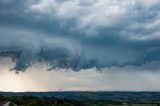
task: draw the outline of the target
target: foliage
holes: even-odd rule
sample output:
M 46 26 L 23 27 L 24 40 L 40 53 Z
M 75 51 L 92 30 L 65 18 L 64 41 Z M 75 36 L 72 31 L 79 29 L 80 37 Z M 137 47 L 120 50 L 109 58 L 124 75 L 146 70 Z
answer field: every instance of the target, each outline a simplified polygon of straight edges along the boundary
M 16 104 L 19 106 L 147 106 L 160 105 L 160 100 L 158 95 L 154 100 L 152 98 L 152 101 L 147 101 L 149 100 L 142 97 L 137 99 L 138 98 L 133 98 L 131 101 L 128 96 L 128 100 L 127 97 L 125 98 L 126 99 L 117 97 L 117 99 L 107 100 L 92 100 L 94 99 L 88 100 L 79 100 L 64 98 L 50 97 L 34 96 L 30 96 L 26 95 L 28 96 L 0 96 L 0 101 L 10 101 Z M 13 106 L 13 104 L 12 103 L 8 106 Z

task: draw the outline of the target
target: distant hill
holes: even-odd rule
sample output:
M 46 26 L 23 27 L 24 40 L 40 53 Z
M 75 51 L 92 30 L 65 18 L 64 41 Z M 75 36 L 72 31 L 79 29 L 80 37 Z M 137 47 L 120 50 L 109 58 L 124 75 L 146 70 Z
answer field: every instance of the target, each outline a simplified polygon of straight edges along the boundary
M 136 102 L 155 103 L 160 103 L 160 92 L 105 92 L 107 91 L 99 92 L 94 92 L 88 91 L 84 92 L 78 91 L 66 91 L 62 92 L 0 92 L 0 95 L 5 96 L 31 96 L 46 97 L 50 97 L 65 98 L 77 100 L 111 100 L 127 102 L 132 102 L 136 103 Z

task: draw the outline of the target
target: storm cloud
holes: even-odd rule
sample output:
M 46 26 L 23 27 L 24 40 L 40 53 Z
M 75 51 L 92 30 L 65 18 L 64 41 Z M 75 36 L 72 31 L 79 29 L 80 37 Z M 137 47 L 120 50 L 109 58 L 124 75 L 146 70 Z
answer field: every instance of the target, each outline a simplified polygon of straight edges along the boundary
M 84 69 L 95 68 L 99 69 L 109 67 L 127 67 L 127 66 L 147 68 L 151 70 L 159 70 L 160 67 L 156 68 L 152 66 L 159 64 L 160 58 L 160 7 L 159 9 L 160 1 L 158 0 L 87 0 L 39 0 L 0 0 L 0 57 L 11 57 L 15 65 L 11 70 L 24 71 L 34 64 L 41 62 L 50 66 L 49 70 L 62 68 L 65 69 L 70 69 L 77 71 Z

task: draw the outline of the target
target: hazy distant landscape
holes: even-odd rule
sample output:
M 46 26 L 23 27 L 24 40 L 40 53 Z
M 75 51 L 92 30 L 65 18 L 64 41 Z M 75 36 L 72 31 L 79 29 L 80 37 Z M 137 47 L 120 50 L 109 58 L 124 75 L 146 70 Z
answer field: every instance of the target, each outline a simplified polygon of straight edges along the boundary
M 116 105 L 120 105 L 129 106 L 127 105 L 134 106 L 140 105 L 143 106 L 159 106 L 160 104 L 160 92 L 87 92 L 89 91 L 83 92 L 77 92 L 67 91 L 65 92 L 20 92 L 14 92 L 16 93 L 10 92 L 0 92 L 0 100 L 7 100 L 11 101 L 19 106 L 101 106 Z

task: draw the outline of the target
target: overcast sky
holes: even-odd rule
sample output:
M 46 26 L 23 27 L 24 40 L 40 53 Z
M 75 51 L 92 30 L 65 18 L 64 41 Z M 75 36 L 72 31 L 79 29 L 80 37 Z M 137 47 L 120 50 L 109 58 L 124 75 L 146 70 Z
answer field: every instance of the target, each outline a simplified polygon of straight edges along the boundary
M 7 84 L 8 76 L 12 76 L 15 83 L 21 81 L 22 85 L 17 85 L 13 91 L 25 91 L 27 90 L 32 91 L 65 90 L 149 90 L 160 90 L 160 31 L 160 0 L 80 0 L 0 0 L 0 70 L 0 82 L 4 82 L 0 86 L 0 90 L 13 90 Z M 35 82 L 28 88 L 22 83 L 27 81 L 29 82 Z M 36 88 L 36 84 L 41 87 Z M 40 81 L 41 76 L 45 76 L 41 79 Z M 19 73 L 21 74 L 15 74 L 15 72 Z M 41 82 L 45 82 L 42 85 Z

